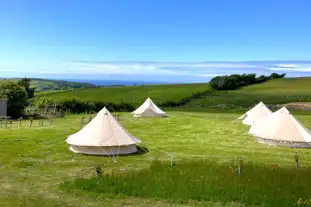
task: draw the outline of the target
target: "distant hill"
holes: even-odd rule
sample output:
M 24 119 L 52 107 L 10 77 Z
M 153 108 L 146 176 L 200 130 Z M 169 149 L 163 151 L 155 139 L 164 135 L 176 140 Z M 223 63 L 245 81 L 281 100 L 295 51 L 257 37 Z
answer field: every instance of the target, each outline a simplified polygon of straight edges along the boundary
M 44 97 L 51 98 L 56 101 L 60 101 L 65 100 L 71 98 L 78 98 L 85 101 L 99 101 L 116 103 L 117 104 L 122 102 L 124 103 L 133 104 L 136 106 L 140 105 L 148 96 L 152 98 L 158 103 L 156 104 L 161 104 L 166 102 L 180 100 L 184 98 L 188 97 L 195 93 L 201 93 L 209 90 L 209 87 L 207 83 L 202 83 L 200 84 L 181 84 L 159 85 L 152 85 L 130 86 L 121 86 L 109 87 L 109 86 L 93 88 L 89 88 L 72 90 L 61 91 L 41 92 L 36 95 L 37 98 Z
M 211 110 L 220 110 L 239 109 L 243 110 L 261 101 L 269 105 L 274 106 L 281 104 L 301 102 L 311 102 L 311 77 L 306 77 L 304 78 L 287 78 L 267 81 L 267 82 L 244 87 L 236 90 L 226 91 L 216 91 L 211 89 L 207 83 L 197 84 L 182 84 L 160 85 L 129 86 L 117 87 L 108 87 L 81 89 L 54 92 L 38 93 L 36 98 L 45 97 L 49 97 L 56 101 L 59 101 L 70 98 L 78 98 L 85 101 L 100 101 L 118 103 L 126 103 L 137 106 L 143 102 L 145 98 L 150 97 L 158 104 L 163 104 L 167 106 L 173 102 L 178 105 L 178 109 Z M 193 96 L 194 93 L 201 93 L 201 96 Z M 180 100 L 187 100 L 186 102 Z
M 145 81 L 129 80 L 95 80 L 89 79 L 91 80 L 72 79 L 65 79 L 66 81 L 75 82 L 85 82 L 93 84 L 97 86 L 130 86 L 139 85 L 162 84 L 168 84 L 170 83 L 162 82 Z
M 311 102 L 311 77 L 305 77 L 301 78 L 286 78 L 267 81 L 268 82 L 243 87 L 237 90 L 227 91 L 211 91 L 203 95 L 199 98 L 194 99 L 187 103 L 186 107 L 193 108 L 199 107 L 206 108 L 247 108 L 261 101 L 269 105 L 274 105 L 290 103 L 297 102 Z
M 59 80 L 41 79 L 35 78 L 31 78 L 31 87 L 32 87 L 36 88 L 36 92 L 50 91 L 69 90 L 83 88 L 93 88 L 97 87 L 93 84 L 84 82 L 78 82 Z M 16 81 L 21 80 L 18 78 L 11 78 L 13 79 L 8 79 L 11 80 Z

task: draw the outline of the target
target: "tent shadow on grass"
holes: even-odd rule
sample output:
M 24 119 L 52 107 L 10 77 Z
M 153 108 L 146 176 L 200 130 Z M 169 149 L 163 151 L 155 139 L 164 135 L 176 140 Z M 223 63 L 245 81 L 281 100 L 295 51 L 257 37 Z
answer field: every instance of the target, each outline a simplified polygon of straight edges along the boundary
M 143 146 L 138 146 L 137 144 L 137 152 L 132 154 L 128 154 L 131 155 L 141 155 L 145 154 L 149 152 L 149 149 L 147 147 Z
M 129 154 L 119 154 L 118 157 L 134 156 L 147 154 L 149 151 L 149 149 L 147 147 L 143 146 L 138 146 L 137 144 L 136 149 L 137 147 L 137 152 Z M 104 157 L 108 157 L 108 155 L 98 155 L 94 154 L 94 155 L 89 154 L 85 154 L 81 153 L 81 155 L 86 156 Z M 113 155 L 116 156 L 118 155 Z M 110 154 L 109 156 L 111 156 Z

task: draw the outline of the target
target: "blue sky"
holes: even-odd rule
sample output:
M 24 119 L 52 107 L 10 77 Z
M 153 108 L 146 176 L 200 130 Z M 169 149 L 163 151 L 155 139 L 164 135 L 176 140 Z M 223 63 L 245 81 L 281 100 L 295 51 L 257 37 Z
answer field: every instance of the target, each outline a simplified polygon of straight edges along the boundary
M 7 77 L 17 76 L 92 79 L 123 79 L 196 82 L 203 81 L 215 75 L 248 72 L 255 72 L 259 74 L 268 74 L 272 71 L 285 72 L 290 76 L 311 76 L 311 23 L 311 0 L 260 0 L 256 1 L 244 0 L 99 0 L 55 0 L 51 1 L 43 0 L 2 0 L 0 10 L 0 76 Z

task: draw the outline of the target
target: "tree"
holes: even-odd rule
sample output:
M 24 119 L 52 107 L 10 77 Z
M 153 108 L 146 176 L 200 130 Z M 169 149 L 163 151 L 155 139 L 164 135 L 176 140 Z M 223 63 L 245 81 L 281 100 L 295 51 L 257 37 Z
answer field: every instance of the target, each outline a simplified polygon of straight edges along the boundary
M 28 97 L 29 98 L 33 98 L 34 96 L 35 88 L 30 88 L 30 83 L 31 79 L 27 78 L 22 78 L 22 79 L 18 81 L 18 84 L 24 87 L 27 93 Z
M 1 81 L 0 84 L 0 98 L 9 100 L 8 101 L 8 115 L 14 118 L 16 118 L 20 117 L 23 113 L 24 109 L 28 102 L 28 98 L 27 93 L 24 87 L 12 81 Z
M 212 78 L 209 83 L 211 87 L 212 88 L 216 90 L 233 90 L 239 87 L 239 84 L 236 76 L 217 76 L 213 78 Z
M 285 73 L 281 74 L 273 73 L 270 75 L 270 79 L 275 79 L 284 78 L 286 74 Z
M 286 74 L 282 74 L 272 73 L 269 77 L 262 75 L 256 78 L 256 74 L 252 73 L 250 74 L 233 74 L 229 76 L 228 75 L 222 76 L 217 76 L 211 79 L 209 83 L 211 88 L 217 90 L 234 90 L 239 88 L 243 86 L 246 86 L 258 83 L 261 83 L 269 80 L 272 79 L 284 78 Z

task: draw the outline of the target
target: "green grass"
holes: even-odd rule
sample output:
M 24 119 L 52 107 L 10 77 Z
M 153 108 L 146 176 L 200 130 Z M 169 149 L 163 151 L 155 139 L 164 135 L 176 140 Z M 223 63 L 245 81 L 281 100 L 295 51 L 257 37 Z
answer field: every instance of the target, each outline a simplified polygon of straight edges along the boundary
M 37 97 L 49 97 L 55 100 L 61 100 L 71 98 L 79 98 L 83 100 L 92 100 L 108 102 L 117 103 L 123 102 L 132 104 L 134 102 L 135 105 L 140 105 L 147 97 L 151 97 L 153 100 L 159 104 L 169 101 L 179 100 L 192 95 L 194 93 L 203 92 L 209 90 L 208 84 L 177 84 L 175 85 L 156 85 L 134 86 L 108 87 L 97 88 L 91 89 L 80 89 L 69 91 L 63 91 L 51 93 L 38 94 Z
M 262 101 L 267 104 L 280 104 L 294 102 L 311 102 L 311 78 L 309 77 L 307 78 L 290 78 L 273 80 L 260 84 L 253 85 L 242 88 L 238 90 L 228 91 L 219 91 L 211 92 L 197 99 L 191 101 L 184 107 L 197 108 L 195 107 L 202 108 L 202 106 L 208 107 L 223 108 L 245 108 Z
M 212 110 L 221 111 L 232 109 L 236 110 L 242 110 L 261 101 L 271 105 L 295 102 L 311 102 L 311 77 L 305 78 L 289 78 L 273 80 L 260 84 L 253 85 L 241 88 L 241 89 L 230 91 L 211 91 L 208 86 L 208 84 L 190 84 L 168 85 L 155 85 L 141 86 L 119 87 L 113 87 L 89 89 L 84 89 L 72 90 L 49 93 L 38 93 L 37 97 L 49 97 L 55 100 L 61 100 L 71 98 L 79 98 L 83 100 L 93 100 L 117 103 L 123 102 L 137 106 L 141 104 L 147 97 L 151 97 L 158 105 L 170 101 L 177 101 L 189 97 L 194 93 L 201 92 L 208 92 L 198 98 L 194 98 L 180 107 L 183 110 L 212 111 Z
M 62 189 L 75 192 L 78 190 L 85 194 L 89 193 L 130 196 L 158 199 L 165 199 L 174 202 L 182 203 L 191 200 L 216 202 L 221 201 L 225 203 L 233 202 L 245 204 L 247 206 L 274 206 L 272 207 L 295 206 L 300 199 L 308 198 L 308 202 L 311 206 L 310 189 L 310 178 L 311 168 L 307 168 L 298 170 L 293 167 L 280 167 L 276 165 L 259 166 L 249 163 L 243 165 L 242 172 L 239 177 L 237 171 L 238 167 L 235 161 L 226 163 L 219 164 L 209 161 L 201 159 L 178 163 L 171 168 L 169 162 L 164 162 L 154 161 L 149 168 L 137 172 L 133 171 L 125 172 L 118 170 L 114 170 L 111 174 L 87 179 L 79 179 L 72 181 L 68 181 L 61 185 Z
M 236 196 L 231 198 L 226 194 L 212 197 L 198 200 L 190 195 L 186 198 L 177 195 L 170 198 L 157 195 L 144 196 L 134 195 L 130 196 L 126 193 L 119 194 L 112 191 L 101 193 L 87 193 L 77 190 L 73 192 L 61 189 L 59 186 L 66 182 L 74 181 L 76 179 L 86 179 L 96 176 L 95 168 L 99 164 L 103 166 L 104 172 L 108 175 L 114 172 L 120 174 L 135 176 L 136 172 L 142 176 L 148 171 L 153 159 L 169 160 L 169 156 L 161 151 L 174 152 L 174 159 L 177 163 L 175 167 L 187 166 L 188 161 L 198 157 L 209 161 L 213 167 L 212 172 L 221 171 L 222 167 L 241 156 L 246 163 L 253 162 L 256 166 L 256 171 L 272 165 L 280 165 L 282 169 L 294 168 L 295 164 L 293 158 L 294 154 L 292 149 L 277 147 L 269 147 L 265 145 L 256 143 L 253 137 L 247 134 L 248 127 L 234 121 L 240 114 L 181 112 L 168 111 L 169 117 L 161 119 L 137 119 L 126 113 L 121 113 L 121 121 L 129 132 L 141 139 L 148 148 L 149 152 L 141 155 L 120 156 L 117 163 L 113 163 L 109 157 L 77 155 L 73 161 L 74 154 L 68 150 L 68 145 L 64 142 L 67 136 L 75 132 L 81 128 L 79 115 L 70 116 L 64 119 L 56 119 L 51 126 L 38 127 L 38 123 L 34 122 L 31 128 L 27 127 L 27 122 L 20 129 L 16 123 L 0 130 L 0 144 L 1 148 L 0 161 L 0 206 L 119 206 L 245 206 L 249 206 L 250 202 L 255 201 L 261 198 L 261 194 L 253 194 L 255 188 L 247 183 L 243 196 L 248 196 L 246 200 L 240 199 Z M 304 172 L 311 167 L 311 152 L 307 149 L 298 149 L 300 157 L 301 171 L 304 178 Z M 296 116 L 306 127 L 311 128 L 311 116 L 303 115 Z M 254 173 L 250 170 L 245 169 L 245 174 L 251 179 L 260 180 L 259 174 Z M 302 180 L 308 185 L 310 179 L 297 178 L 297 185 L 303 187 Z M 304 190 L 294 186 L 288 192 Z M 281 190 L 285 187 L 276 185 L 276 190 Z M 311 197 L 302 193 L 302 198 L 306 199 Z M 200 174 L 199 169 L 193 176 Z M 215 174 L 216 182 L 219 175 Z M 164 175 L 170 172 L 160 172 Z M 268 197 L 273 200 L 278 197 Z M 248 197 L 249 193 L 255 197 Z M 211 175 L 207 169 L 206 174 Z M 231 189 L 239 188 L 237 185 Z M 289 174 L 294 173 L 293 169 Z M 265 204 L 270 203 L 265 200 Z M 288 198 L 288 202 L 292 201 Z
M 35 92 L 49 92 L 63 90 L 67 89 L 67 90 L 79 88 L 94 88 L 94 85 L 89 83 L 79 82 L 65 81 L 59 80 L 61 81 L 56 80 L 42 79 L 35 78 L 31 78 L 30 85 L 31 88 L 36 88 Z M 15 82 L 16 82 L 20 80 L 19 78 L 12 78 L 8 80 L 11 80 Z

